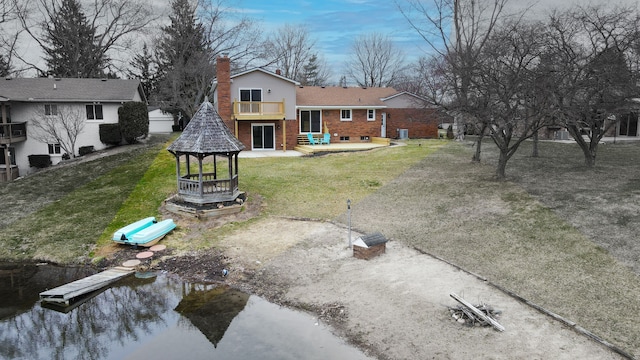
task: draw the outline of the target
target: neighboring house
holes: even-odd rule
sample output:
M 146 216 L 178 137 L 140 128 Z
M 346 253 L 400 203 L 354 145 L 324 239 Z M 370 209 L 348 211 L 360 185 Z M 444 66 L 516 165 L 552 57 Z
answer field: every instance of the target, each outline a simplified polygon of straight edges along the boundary
M 409 137 L 420 138 L 437 137 L 437 127 L 447 116 L 432 107 L 425 107 L 426 102 L 415 95 L 390 88 L 330 87 L 307 87 L 284 77 L 277 71 L 273 73 L 259 68 L 231 75 L 229 58 L 225 56 L 217 58 L 217 77 L 214 81 L 214 92 L 215 106 L 222 119 L 244 145 L 251 150 L 285 150 L 295 148 L 300 135 L 330 133 L 332 142 L 369 142 L 375 137 L 399 138 L 400 130 Z
M 47 78 L 8 78 L 0 80 L 0 106 L 1 110 L 0 135 L 0 180 L 12 179 L 31 172 L 28 156 L 36 154 L 49 154 L 53 164 L 59 163 L 63 155 L 60 144 L 49 144 L 38 141 L 34 138 L 35 130 L 30 124 L 35 118 L 45 116 L 56 116 L 64 109 L 71 109 L 85 121 L 83 130 L 77 138 L 75 153 L 81 146 L 93 146 L 97 151 L 106 147 L 99 139 L 99 124 L 118 122 L 118 109 L 124 103 L 130 101 L 139 101 L 146 102 L 139 80 Z

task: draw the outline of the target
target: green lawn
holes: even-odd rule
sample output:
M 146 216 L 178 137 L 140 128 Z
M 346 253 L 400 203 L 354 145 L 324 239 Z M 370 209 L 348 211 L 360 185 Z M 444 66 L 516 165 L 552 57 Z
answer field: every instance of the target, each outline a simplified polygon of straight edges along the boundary
M 158 215 L 160 203 L 176 191 L 175 160 L 166 150 L 167 143 L 154 146 L 135 156 L 115 155 L 127 159 L 110 164 L 113 168 L 92 179 L 84 173 L 95 174 L 100 160 L 45 173 L 58 185 L 49 192 L 47 187 L 33 185 L 42 182 L 39 175 L 31 176 L 7 186 L 14 195 L 36 187 L 40 197 L 52 199 L 49 203 L 21 216 L 5 226 L 0 236 L 0 258 L 14 260 L 41 260 L 62 263 L 81 263 L 93 256 L 96 249 L 109 243 L 110 236 L 117 229 L 142 217 Z M 347 197 L 355 202 L 371 193 L 438 148 L 443 142 L 424 142 L 410 142 L 406 145 L 364 152 L 334 154 L 314 157 L 242 158 L 239 164 L 240 189 L 248 193 L 250 202 L 253 195 L 263 196 L 265 206 L 264 216 L 290 216 L 319 219 L 332 219 L 345 210 Z M 215 245 L 215 239 L 190 239 L 193 248 Z M 189 229 L 179 229 L 178 233 L 187 236 Z M 12 210 L 17 213 L 22 209 L 17 206 Z M 216 234 L 223 234 L 229 229 L 223 229 Z M 70 172 L 75 176 L 62 176 Z

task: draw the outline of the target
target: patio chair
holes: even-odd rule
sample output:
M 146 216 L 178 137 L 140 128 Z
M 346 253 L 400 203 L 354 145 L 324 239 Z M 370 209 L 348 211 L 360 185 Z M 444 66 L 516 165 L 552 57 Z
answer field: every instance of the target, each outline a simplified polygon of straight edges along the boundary
M 310 144 L 312 145 L 316 145 L 318 144 L 311 133 L 307 133 L 307 136 Z
M 320 140 L 320 144 L 330 144 L 330 137 L 331 137 L 329 133 L 324 133 L 324 135 L 322 139 Z

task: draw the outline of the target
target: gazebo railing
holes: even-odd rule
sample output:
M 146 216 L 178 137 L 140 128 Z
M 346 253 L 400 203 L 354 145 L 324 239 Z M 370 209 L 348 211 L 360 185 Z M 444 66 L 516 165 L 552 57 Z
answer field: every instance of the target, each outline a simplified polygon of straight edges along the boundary
M 201 194 L 206 197 L 209 195 L 224 194 L 233 195 L 238 189 L 238 176 L 234 175 L 231 179 L 215 179 L 213 173 L 204 173 L 202 183 L 202 193 L 200 190 L 199 174 L 193 174 L 183 177 L 178 180 L 178 193 L 182 195 L 198 196 Z

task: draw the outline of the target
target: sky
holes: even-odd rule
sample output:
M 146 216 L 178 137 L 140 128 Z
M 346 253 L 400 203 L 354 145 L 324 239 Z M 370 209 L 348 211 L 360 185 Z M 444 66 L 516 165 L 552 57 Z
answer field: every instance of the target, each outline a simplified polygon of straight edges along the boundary
M 285 24 L 304 24 L 309 30 L 310 37 L 316 41 L 316 47 L 319 53 L 323 55 L 335 76 L 339 77 L 342 73 L 342 69 L 350 51 L 350 46 L 359 35 L 368 34 L 375 32 L 387 35 L 398 49 L 403 51 L 408 60 L 415 59 L 425 54 L 428 48 L 426 43 L 410 25 L 398 9 L 393 0 L 326 0 L 322 1 L 246 0 L 241 0 L 234 4 L 241 12 L 261 22 L 264 29 L 270 32 L 276 30 Z
M 338 78 L 344 73 L 344 64 L 348 58 L 351 44 L 360 35 L 376 32 L 388 35 L 396 47 L 403 52 L 408 62 L 413 62 L 422 56 L 428 54 L 431 50 L 426 42 L 410 25 L 398 8 L 395 0 L 306 0 L 302 1 L 280 0 L 237 0 L 233 5 L 242 13 L 261 22 L 266 31 L 271 32 L 286 24 L 303 24 L 308 27 L 311 38 L 315 40 L 318 52 L 323 55 L 334 76 Z M 638 0 L 509 0 L 509 8 L 514 9 L 530 8 L 529 14 L 547 14 L 553 7 L 608 3 L 638 6 Z M 430 0 L 423 0 L 424 5 L 432 2 Z

